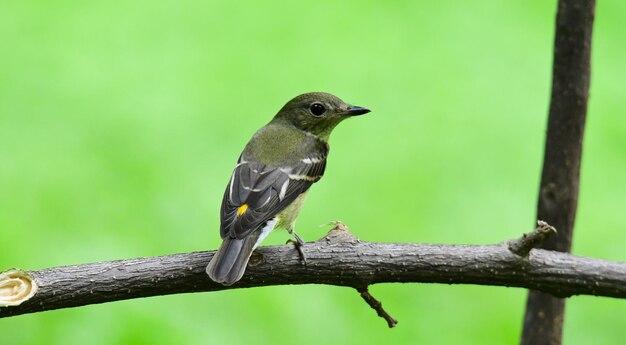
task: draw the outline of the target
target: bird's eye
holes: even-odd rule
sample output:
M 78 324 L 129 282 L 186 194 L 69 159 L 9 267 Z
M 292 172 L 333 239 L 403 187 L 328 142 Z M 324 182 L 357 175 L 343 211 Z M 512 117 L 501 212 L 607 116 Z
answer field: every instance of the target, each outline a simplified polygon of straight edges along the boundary
M 318 116 L 323 115 L 326 110 L 326 109 L 322 104 L 318 103 L 315 103 L 310 106 L 310 111 L 313 115 Z

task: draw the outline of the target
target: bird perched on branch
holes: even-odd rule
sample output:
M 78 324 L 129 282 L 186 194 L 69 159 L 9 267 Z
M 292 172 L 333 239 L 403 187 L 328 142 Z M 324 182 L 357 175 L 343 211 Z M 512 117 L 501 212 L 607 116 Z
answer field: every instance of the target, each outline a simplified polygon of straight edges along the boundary
M 329 93 L 313 92 L 297 96 L 284 105 L 269 123 L 255 133 L 244 149 L 238 161 L 224 195 L 220 212 L 221 218 L 220 234 L 223 242 L 205 270 L 213 281 L 226 285 L 231 285 L 241 279 L 253 251 L 266 237 L 275 228 L 284 228 L 295 237 L 294 243 L 300 254 L 301 258 L 305 260 L 301 247 L 305 242 L 294 232 L 294 224 L 305 199 L 308 190 L 312 184 L 320 180 L 324 172 L 329 149 L 328 142 L 329 135 L 336 125 L 347 118 L 368 113 L 370 109 L 350 105 Z

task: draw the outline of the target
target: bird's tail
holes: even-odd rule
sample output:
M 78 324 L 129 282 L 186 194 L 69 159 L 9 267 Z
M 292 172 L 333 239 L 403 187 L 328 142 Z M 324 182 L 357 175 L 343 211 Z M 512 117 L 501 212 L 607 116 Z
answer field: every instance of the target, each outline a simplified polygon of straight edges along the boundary
M 207 273 L 212 280 L 227 286 L 231 285 L 240 280 L 244 273 L 253 250 L 261 234 L 261 231 L 255 231 L 242 239 L 231 238 L 229 237 L 225 238 L 221 246 L 208 265 L 206 269 Z

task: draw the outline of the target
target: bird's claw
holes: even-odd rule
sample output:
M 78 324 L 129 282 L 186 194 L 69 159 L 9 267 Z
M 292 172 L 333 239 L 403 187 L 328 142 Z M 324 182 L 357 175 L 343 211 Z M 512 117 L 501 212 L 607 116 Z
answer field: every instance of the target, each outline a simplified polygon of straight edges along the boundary
M 294 232 L 290 233 L 294 236 L 295 240 L 291 239 L 287 240 L 286 244 L 293 244 L 298 252 L 299 255 L 305 266 L 306 266 L 307 262 L 306 257 L 302 249 L 305 243 L 301 237 L 299 236 Z

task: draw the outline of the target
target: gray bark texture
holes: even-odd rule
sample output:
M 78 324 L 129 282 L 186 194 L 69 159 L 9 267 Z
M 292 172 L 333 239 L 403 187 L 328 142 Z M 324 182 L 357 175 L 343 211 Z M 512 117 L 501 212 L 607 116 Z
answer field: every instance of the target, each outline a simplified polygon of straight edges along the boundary
M 544 242 L 540 248 L 565 252 L 570 252 L 578 200 L 579 177 L 590 81 L 590 68 L 592 33 L 595 10 L 595 0 L 559 0 L 555 35 L 552 80 L 552 91 L 541 182 L 538 201 L 537 219 L 545 220 L 558 230 L 558 234 Z M 521 345 L 561 345 L 565 305 L 565 300 L 537 291 L 530 291 L 528 298 L 521 341 Z
M 202 252 L 123 260 L 53 268 L 29 272 L 39 287 L 33 297 L 18 306 L 0 308 L 0 318 L 35 312 L 136 298 L 171 294 L 290 284 L 325 284 L 355 288 L 380 315 L 384 310 L 374 307 L 378 302 L 367 296 L 367 285 L 386 282 L 412 282 L 493 285 L 533 289 L 561 297 L 583 294 L 626 298 L 626 263 L 622 263 L 572 256 L 568 254 L 544 250 L 532 250 L 526 258 L 509 250 L 509 242 L 492 245 L 444 245 L 401 243 L 372 243 L 358 240 L 346 230 L 334 229 L 325 237 L 315 242 L 308 242 L 302 247 L 308 263 L 303 264 L 292 245 L 262 247 L 255 252 L 241 281 L 228 287 L 212 282 L 205 273 L 205 267 L 215 252 Z M 394 320 L 386 318 L 391 327 Z

